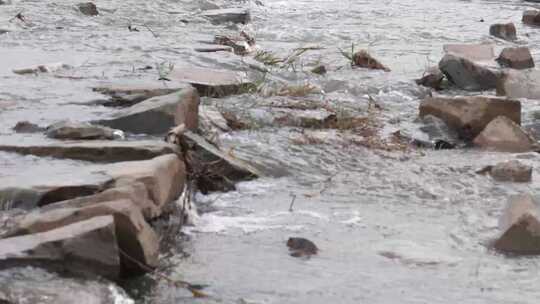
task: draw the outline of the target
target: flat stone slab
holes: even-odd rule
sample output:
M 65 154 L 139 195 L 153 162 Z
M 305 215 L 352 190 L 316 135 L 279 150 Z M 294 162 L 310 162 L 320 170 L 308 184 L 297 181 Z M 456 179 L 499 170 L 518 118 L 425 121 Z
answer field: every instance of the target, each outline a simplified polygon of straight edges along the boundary
M 472 61 L 490 61 L 495 59 L 494 45 L 490 44 L 447 44 L 443 46 L 444 53 L 448 54 L 452 54 L 461 57 L 466 58 Z
M 202 17 L 203 16 L 211 21 L 212 23 L 216 24 L 229 23 L 227 22 L 235 23 L 248 24 L 251 20 L 251 16 L 249 10 L 241 8 L 228 8 L 226 9 L 217 9 L 207 10 L 202 13 Z
M 180 153 L 177 146 L 160 141 L 105 141 L 97 140 L 95 141 L 66 141 L 59 143 L 42 144 L 34 145 L 30 143 L 26 143 L 5 145 L 0 145 L 0 151 L 13 152 L 25 155 L 32 155 L 44 157 L 49 157 L 90 161 L 99 162 L 133 161 L 150 159 L 161 155 L 173 153 Z
M 183 67 L 179 66 L 172 71 L 168 76 L 168 78 L 174 81 L 179 81 L 188 83 L 195 87 L 201 96 L 223 97 L 229 95 L 244 93 L 255 85 L 253 83 L 245 73 L 225 70 L 219 70 L 195 67 Z
M 110 101 L 101 104 L 105 106 L 121 106 L 123 107 L 130 106 L 147 99 L 158 96 L 166 95 L 189 88 L 186 83 L 171 81 L 134 80 L 132 81 L 118 81 L 98 84 L 92 88 L 92 90 L 109 96 L 110 97 Z
M 223 51 L 228 52 L 233 52 L 233 47 L 229 46 L 221 45 L 217 45 L 209 44 L 207 45 L 201 45 L 194 47 L 194 50 L 198 52 L 208 53 L 215 52 L 219 52 Z

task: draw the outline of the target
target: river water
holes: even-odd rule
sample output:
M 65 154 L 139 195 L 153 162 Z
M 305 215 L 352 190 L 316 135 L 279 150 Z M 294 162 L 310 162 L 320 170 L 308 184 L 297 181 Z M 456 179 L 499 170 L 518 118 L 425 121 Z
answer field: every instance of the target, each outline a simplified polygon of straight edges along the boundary
M 537 303 L 540 261 L 536 258 L 510 258 L 489 250 L 489 243 L 499 234 L 498 219 L 510 194 L 538 192 L 540 183 L 534 176 L 530 184 L 499 183 L 474 172 L 482 167 L 513 158 L 535 166 L 540 157 L 534 153 L 518 154 L 495 153 L 472 150 L 426 150 L 384 151 L 351 144 L 341 136 L 327 131 L 325 143 L 299 145 L 290 140 L 301 131 L 294 128 L 267 126 L 224 134 L 219 140 L 238 156 L 272 169 L 272 176 L 238 184 L 237 191 L 195 196 L 199 213 L 192 218 L 193 225 L 184 228 L 185 237 L 177 239 L 176 254 L 162 257 L 170 277 L 208 285 L 209 299 L 192 299 L 189 293 L 159 280 L 129 288 L 140 303 L 506 303 Z M 222 7 L 237 6 L 250 8 L 254 20 L 244 28 L 255 36 L 259 48 L 285 56 L 297 47 L 316 46 L 324 48 L 304 55 L 295 70 L 270 69 L 270 82 L 293 85 L 310 83 L 321 91 L 305 99 L 328 103 L 353 115 L 365 115 L 370 97 L 378 104 L 377 119 L 384 127 L 380 130 L 382 137 L 398 130 L 420 135 L 416 121 L 419 102 L 427 93 L 412 82 L 442 57 L 442 44 L 492 42 L 500 48 L 513 44 L 489 37 L 489 24 L 514 21 L 522 45 L 528 45 L 537 63 L 540 58 L 538 29 L 523 26 L 520 21 L 523 9 L 540 6 L 521 1 L 393 0 L 381 1 L 264 0 L 255 2 L 215 1 Z M 0 37 L 0 141 L 45 140 L 39 135 L 15 136 L 9 128 L 22 119 L 46 125 L 59 119 L 90 120 L 105 116 L 110 109 L 83 104 L 102 97 L 88 88 L 97 82 L 118 79 L 154 79 L 158 72 L 138 69 L 164 62 L 245 71 L 247 61 L 232 54 L 195 53 L 192 48 L 202 40 L 211 40 L 215 34 L 239 33 L 240 27 L 213 25 L 200 16 L 200 9 L 208 6 L 209 1 L 121 1 L 101 0 L 96 2 L 103 14 L 97 18 L 83 17 L 72 8 L 77 1 L 19 1 L 0 7 L 0 27 L 13 31 Z M 20 183 L 28 183 L 29 170 L 62 174 L 84 164 L 0 154 L 1 178 Z M 389 73 L 350 68 L 339 50 L 352 48 L 364 48 L 393 70 Z M 12 68 L 60 60 L 75 67 L 66 72 L 78 80 L 48 76 L 18 76 L 11 73 Z M 316 243 L 321 252 L 308 260 L 289 257 L 285 243 L 290 236 L 306 237 Z M 203 99 L 204 103 L 240 109 L 273 99 L 257 93 L 218 99 Z M 523 123 L 533 123 L 539 102 L 523 100 Z M 320 77 L 306 72 L 319 61 L 329 67 L 328 75 Z M 22 10 L 29 24 L 8 20 Z M 141 31 L 129 32 L 126 27 L 129 22 Z M 288 210 L 294 197 L 293 212 Z M 450 95 L 465 93 L 451 90 Z M 142 25 L 150 27 L 156 37 Z

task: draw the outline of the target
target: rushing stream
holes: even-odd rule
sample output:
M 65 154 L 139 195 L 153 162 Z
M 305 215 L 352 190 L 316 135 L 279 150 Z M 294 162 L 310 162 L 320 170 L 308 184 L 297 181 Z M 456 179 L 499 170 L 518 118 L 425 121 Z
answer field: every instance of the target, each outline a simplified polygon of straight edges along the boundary
M 222 134 L 220 142 L 239 156 L 270 169 L 275 176 L 239 183 L 237 191 L 195 195 L 199 213 L 192 216 L 193 225 L 184 228 L 186 237 L 178 238 L 177 255 L 163 257 L 169 277 L 207 285 L 208 299 L 193 299 L 190 293 L 161 280 L 138 282 L 129 292 L 142 303 L 537 303 L 540 296 L 539 258 L 510 258 L 489 250 L 489 242 L 499 234 L 498 218 L 510 194 L 540 191 L 539 170 L 534 168 L 532 184 L 498 183 L 474 171 L 502 160 L 517 159 L 534 166 L 540 160 L 537 153 L 515 154 L 484 152 L 471 149 L 435 151 L 431 150 L 385 151 L 352 144 L 331 131 L 321 132 L 328 139 L 323 144 L 295 144 L 290 138 L 302 130 L 264 125 L 255 129 Z M 521 44 L 529 46 L 536 61 L 540 63 L 540 30 L 520 24 L 523 10 L 537 5 L 517 0 L 466 1 L 454 0 L 338 0 L 186 1 L 96 0 L 103 14 L 98 17 L 83 17 L 72 8 L 77 1 L 46 1 L 14 0 L 12 5 L 0 5 L 0 27 L 13 31 L 0 36 L 0 142 L 44 140 L 42 135 L 13 135 L 11 127 L 25 119 L 45 126 L 60 119 L 93 120 L 107 115 L 108 108 L 84 105 L 89 101 L 103 97 L 88 88 L 99 81 L 115 79 L 155 79 L 158 71 L 139 69 L 164 62 L 245 71 L 249 61 L 230 53 L 196 53 L 192 48 L 217 34 L 236 34 L 244 27 L 213 25 L 198 14 L 212 2 L 224 7 L 233 6 L 249 7 L 254 20 L 244 28 L 254 36 L 260 49 L 284 56 L 297 47 L 318 46 L 323 49 L 306 52 L 294 70 L 271 69 L 269 82 L 293 85 L 310 83 L 320 91 L 308 97 L 358 115 L 366 115 L 370 98 L 380 106 L 376 114 L 384 136 L 398 130 L 419 134 L 417 119 L 419 101 L 426 95 L 426 89 L 418 87 L 413 80 L 441 58 L 443 44 L 493 42 L 500 48 L 513 44 L 489 36 L 489 24 L 514 21 Z M 0 153 L 0 178 L 9 184 L 30 183 L 41 175 L 69 176 L 72 167 L 86 165 L 80 162 L 53 160 Z M 338 49 L 350 50 L 353 44 L 356 49 L 365 48 L 393 71 L 386 72 L 352 69 Z M 60 78 L 44 75 L 19 76 L 11 73 L 11 68 L 60 61 L 75 67 L 65 72 L 73 78 Z M 237 110 L 278 98 L 257 94 L 247 94 L 217 99 L 203 98 L 203 103 Z M 321 252 L 307 260 L 290 257 L 285 243 L 290 236 L 306 237 L 316 243 Z M 523 101 L 523 123 L 533 123 L 540 103 L 531 100 Z M 330 67 L 327 75 L 321 77 L 308 72 L 318 61 Z M 29 24 L 8 21 L 22 10 Z M 140 32 L 126 30 L 131 22 Z M 444 94 L 457 95 L 465 92 L 451 91 Z

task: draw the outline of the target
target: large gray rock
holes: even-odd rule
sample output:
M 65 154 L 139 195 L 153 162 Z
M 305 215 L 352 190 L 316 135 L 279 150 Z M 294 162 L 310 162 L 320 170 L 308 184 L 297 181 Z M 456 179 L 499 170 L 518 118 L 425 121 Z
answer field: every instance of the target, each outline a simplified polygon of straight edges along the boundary
M 0 240 L 0 268 L 24 265 L 38 265 L 44 267 L 80 275 L 99 275 L 114 280 L 118 279 L 121 273 L 120 254 L 118 248 L 113 216 L 100 216 L 42 233 L 15 237 Z
M 133 105 L 150 98 L 169 94 L 186 89 L 186 84 L 181 82 L 169 81 L 124 81 L 120 82 L 104 83 L 93 87 L 93 90 L 109 96 L 111 100 L 102 104 L 105 106 L 120 106 L 124 107 Z
M 503 152 L 511 152 L 518 153 L 531 151 L 537 149 L 537 143 L 517 124 L 515 122 L 504 116 L 499 116 L 490 122 L 485 128 L 474 140 L 474 144 L 484 149 Z
M 497 164 L 491 168 L 490 173 L 493 179 L 499 181 L 522 182 L 530 182 L 532 179 L 532 166 L 526 165 L 516 160 L 512 160 L 510 161 L 502 162 Z
M 540 254 L 540 220 L 539 222 L 540 210 L 537 198 L 530 195 L 517 195 L 510 198 L 506 209 L 500 219 L 499 224 L 502 233 L 493 244 L 496 249 L 506 253 L 526 255 Z
M 141 134 L 165 134 L 170 128 L 180 124 L 184 124 L 190 129 L 196 130 L 198 125 L 198 116 L 199 96 L 194 88 L 188 86 L 181 90 L 167 95 L 151 98 L 127 108 L 120 110 L 114 114 L 113 118 L 97 121 L 94 123 L 117 129 L 132 133 Z
M 505 40 L 512 41 L 517 40 L 517 35 L 515 25 L 512 23 L 508 23 L 504 24 L 495 24 L 491 25 L 489 30 L 490 34 L 491 35 Z
M 486 64 L 483 64 L 478 62 L 474 62 L 464 57 L 460 57 L 453 54 L 446 54 L 439 63 L 439 68 L 446 76 L 448 80 L 459 88 L 472 91 L 487 90 L 493 89 L 496 87 L 497 81 L 500 76 L 500 72 Z
M 497 84 L 497 95 L 503 95 L 512 98 L 519 98 L 540 99 L 540 70 L 532 69 L 518 71 L 514 70 L 506 70 L 503 75 L 499 80 Z
M 518 47 L 516 48 L 504 48 L 500 55 L 496 60 L 502 67 L 506 67 L 516 69 L 526 69 L 535 67 L 534 61 L 528 47 Z
M 180 66 L 173 69 L 171 73 L 167 77 L 173 81 L 178 81 L 188 83 L 195 87 L 201 96 L 222 97 L 235 94 L 241 94 L 246 92 L 254 87 L 252 80 L 244 73 L 240 72 L 224 70 L 218 70 L 195 67 L 182 67 Z M 186 124 L 189 129 L 191 127 Z
M 457 131 L 461 138 L 467 140 L 471 140 L 475 137 L 495 118 L 501 115 L 505 116 L 520 125 L 521 121 L 521 104 L 519 101 L 493 97 L 483 96 L 467 96 L 465 97 L 457 97 L 453 98 L 443 97 L 430 97 L 423 100 L 419 107 L 419 116 L 422 118 L 428 115 L 432 115 L 441 119 L 450 127 Z
M 251 16 L 249 10 L 244 9 L 240 8 L 229 8 L 227 9 L 223 9 L 207 10 L 202 13 L 203 16 L 211 21 L 212 23 L 216 24 L 229 23 L 227 22 L 235 23 L 248 24 L 251 20 Z
M 116 130 L 106 127 L 94 125 L 84 122 L 61 121 L 61 122 L 56 123 L 49 126 L 46 131 L 46 136 L 50 138 L 57 139 L 84 140 L 91 140 L 102 139 L 111 140 L 117 138 L 122 138 L 123 134 L 121 130 Z
M 104 202 L 81 207 L 69 206 L 67 203 L 63 208 L 59 208 L 47 210 L 38 210 L 28 213 L 18 220 L 15 228 L 11 231 L 7 233 L 4 237 L 13 237 L 44 232 L 52 230 L 100 216 L 111 215 L 114 217 L 115 232 L 119 247 L 122 252 L 121 256 L 122 270 L 124 274 L 135 272 L 143 273 L 147 271 L 123 255 L 126 254 L 145 265 L 152 267 L 156 267 L 158 263 L 158 256 L 159 242 L 158 237 L 154 231 L 146 222 L 139 209 L 131 200 L 120 200 Z
M 31 155 L 47 157 L 62 158 L 101 162 L 133 161 L 150 159 L 161 155 L 173 153 L 180 153 L 177 147 L 161 141 L 155 141 L 147 140 L 145 141 L 67 141 L 59 143 L 50 143 L 34 145 L 30 143 L 24 143 L 9 145 L 0 145 L 0 151 L 11 152 L 27 155 Z

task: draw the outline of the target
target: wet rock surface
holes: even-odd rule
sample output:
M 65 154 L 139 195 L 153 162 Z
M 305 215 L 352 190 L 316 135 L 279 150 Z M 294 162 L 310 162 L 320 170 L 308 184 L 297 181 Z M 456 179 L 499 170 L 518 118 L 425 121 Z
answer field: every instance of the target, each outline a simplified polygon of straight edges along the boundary
M 77 7 L 82 14 L 88 16 L 95 16 L 99 15 L 99 13 L 97 7 L 94 3 L 90 2 L 84 2 L 86 3 L 81 3 L 77 4 Z
M 286 243 L 292 257 L 308 257 L 317 254 L 319 249 L 317 247 L 313 242 L 307 239 L 298 237 L 290 237 Z
M 496 86 L 500 73 L 487 65 L 476 63 L 464 57 L 460 57 L 450 53 L 444 56 L 439 63 L 439 67 L 451 83 L 460 88 L 465 90 L 476 91 L 494 89 Z
M 498 81 L 496 90 L 498 95 L 506 96 L 510 98 L 519 98 L 540 99 L 540 71 L 535 69 L 529 69 L 527 70 L 518 71 L 510 70 L 506 70 Z
M 516 160 L 511 161 L 503 162 L 497 164 L 491 168 L 490 173 L 493 179 L 500 181 L 523 182 L 530 182 L 532 179 L 532 166 L 526 165 Z
M 540 26 L 540 11 L 534 10 L 525 10 L 522 17 L 522 21 L 524 24 L 536 26 Z
M 116 138 L 119 139 L 123 137 L 123 132 L 116 130 L 110 128 L 92 125 L 88 123 L 82 123 L 67 121 L 62 121 L 49 126 L 46 131 L 46 136 L 50 138 L 57 139 L 84 140 L 106 139 L 111 140 Z
M 538 149 L 537 143 L 517 124 L 515 122 L 504 116 L 499 116 L 490 122 L 485 128 L 474 140 L 474 144 L 484 149 L 503 152 L 515 152 L 515 153 L 532 151 Z
M 235 23 L 246 24 L 251 21 L 251 16 L 250 11 L 242 8 L 229 8 L 227 9 L 213 9 L 205 10 L 202 14 L 205 18 L 209 19 L 213 23 L 217 24 L 228 23 Z
M 528 47 L 520 47 L 516 48 L 504 48 L 500 55 L 496 60 L 502 67 L 506 67 L 516 69 L 523 69 L 534 68 L 535 64 L 531 54 Z
M 504 24 L 495 24 L 491 25 L 489 31 L 490 35 L 506 40 L 511 41 L 517 40 L 517 36 L 516 29 L 515 25 L 512 23 L 508 23 Z

